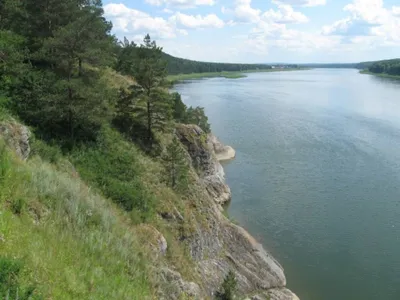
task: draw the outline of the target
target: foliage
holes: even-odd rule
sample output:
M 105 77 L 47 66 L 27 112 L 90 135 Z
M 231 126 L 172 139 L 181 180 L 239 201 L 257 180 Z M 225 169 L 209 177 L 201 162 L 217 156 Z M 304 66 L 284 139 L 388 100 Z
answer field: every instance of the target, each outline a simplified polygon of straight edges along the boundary
M 151 295 L 145 257 L 141 255 L 141 245 L 136 241 L 134 232 L 128 221 L 105 199 L 94 192 L 79 178 L 59 171 L 36 156 L 23 163 L 19 162 L 4 148 L 0 148 L 0 208 L 1 212 L 0 225 L 0 299 L 7 299 L 4 293 L 10 290 L 9 299 L 17 299 L 16 293 L 18 289 L 18 299 L 39 299 L 41 294 L 44 299 L 149 299 Z M 5 200 L 23 198 L 25 205 L 18 217 L 12 214 Z
M 271 66 L 264 64 L 242 64 L 222 63 L 218 63 L 202 62 L 184 59 L 174 57 L 163 52 L 163 58 L 168 64 L 168 74 L 174 75 L 177 74 L 205 73 L 216 72 L 221 72 L 226 71 L 231 72 L 235 72 L 247 70 L 263 70 L 271 69 Z
M 0 85 L 6 86 L 6 95 L 12 99 L 12 110 L 27 123 L 36 127 L 47 137 L 65 139 L 70 144 L 77 140 L 84 140 L 93 139 L 103 123 L 107 121 L 110 110 L 109 100 L 105 96 L 110 94 L 105 91 L 99 80 L 100 76 L 93 66 L 107 66 L 113 47 L 114 40 L 110 34 L 111 24 L 104 19 L 101 1 L 95 0 L 38 1 L 26 0 L 23 5 L 13 5 L 8 0 L 3 10 L 8 24 L 1 33 L 0 53 L 7 59 L 2 59 Z M 23 16 L 12 21 L 6 17 L 13 14 Z M 90 64 L 90 68 L 84 64 Z
M 173 105 L 173 116 L 176 122 L 180 123 L 189 124 L 194 124 L 199 126 L 205 133 L 208 133 L 212 130 L 208 121 L 208 118 L 205 113 L 204 108 L 200 107 L 194 107 L 196 108 L 191 107 L 187 108 L 187 107 L 183 102 L 179 93 L 172 93 Z
M 90 183 L 99 188 L 102 192 L 125 210 L 131 212 L 134 210 L 140 214 L 142 220 L 149 218 L 153 214 L 155 204 L 153 196 L 148 193 L 142 184 L 139 177 L 142 171 L 138 159 L 139 153 L 132 145 L 127 142 L 114 130 L 105 128 L 100 134 L 96 143 L 73 151 L 71 158 L 78 170 L 81 176 Z
M 176 92 L 171 95 L 173 102 L 173 116 L 174 120 L 180 123 L 182 123 L 186 122 L 187 118 L 187 107 L 182 100 L 181 95 L 178 93 Z
M 390 59 L 392 60 L 387 60 L 379 61 L 374 63 L 368 67 L 368 71 L 372 73 L 379 74 L 385 74 L 395 76 L 400 76 L 400 59 Z
M 128 133 L 132 136 L 132 130 L 138 123 L 143 125 L 146 129 L 145 137 L 149 145 L 153 144 L 154 131 L 164 131 L 170 128 L 168 125 L 172 118 L 171 113 L 172 100 L 168 92 L 163 89 L 165 83 L 166 71 L 166 63 L 162 58 L 162 48 L 158 47 L 155 41 L 152 41 L 149 35 L 146 35 L 142 44 L 138 47 L 135 43 L 125 40 L 120 49 L 117 64 L 117 69 L 135 78 L 137 85 L 132 87 L 129 92 L 121 91 L 120 99 L 117 104 L 117 123 L 119 128 L 123 128 L 123 132 Z
M 237 280 L 235 274 L 232 270 L 230 270 L 224 279 L 224 280 L 221 286 L 221 290 L 217 293 L 217 298 L 221 300 L 231 300 L 235 299 L 235 297 L 237 289 Z
M 166 149 L 166 152 L 163 158 L 165 168 L 166 172 L 166 180 L 168 185 L 174 189 L 182 191 L 186 190 L 188 188 L 189 170 L 189 166 L 186 153 L 182 145 L 179 141 L 175 135 L 172 140 Z
M 204 108 L 200 107 L 189 107 L 187 111 L 187 113 L 186 122 L 190 124 L 195 124 L 199 126 L 205 133 L 207 133 L 211 132 L 210 124 L 208 122 L 208 118 L 204 112 Z

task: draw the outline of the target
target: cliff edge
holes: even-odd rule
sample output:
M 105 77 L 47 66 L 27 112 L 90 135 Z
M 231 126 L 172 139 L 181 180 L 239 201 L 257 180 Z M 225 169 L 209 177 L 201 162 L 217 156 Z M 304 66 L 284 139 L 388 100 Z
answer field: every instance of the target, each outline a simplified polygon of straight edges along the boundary
M 231 199 L 231 192 L 225 181 L 224 172 L 219 160 L 234 157 L 234 150 L 230 147 L 222 145 L 214 135 L 204 133 L 197 125 L 181 125 L 177 127 L 176 133 L 190 155 L 193 167 L 197 170 L 199 184 L 205 187 L 201 205 L 197 207 L 201 215 L 206 216 L 207 222 L 206 228 L 200 224 L 195 224 L 196 231 L 187 238 L 191 255 L 197 264 L 202 279 L 202 283 L 207 297 L 212 297 L 218 289 L 226 274 L 231 270 L 235 272 L 240 293 L 246 295 L 250 295 L 249 299 L 295 300 L 299 298 L 286 288 L 286 280 L 282 266 L 243 228 L 232 223 L 223 215 L 221 205 Z

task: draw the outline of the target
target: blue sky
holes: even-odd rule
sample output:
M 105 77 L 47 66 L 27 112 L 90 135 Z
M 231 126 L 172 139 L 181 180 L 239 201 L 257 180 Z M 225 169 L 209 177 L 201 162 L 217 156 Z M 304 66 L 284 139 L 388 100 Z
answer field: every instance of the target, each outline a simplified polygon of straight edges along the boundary
M 104 0 L 105 16 L 114 23 L 114 32 L 121 40 L 124 36 L 139 43 L 148 32 L 166 52 L 176 56 L 197 60 L 225 62 L 290 62 L 294 63 L 317 62 L 355 62 L 400 57 L 400 0 L 246 0 Z

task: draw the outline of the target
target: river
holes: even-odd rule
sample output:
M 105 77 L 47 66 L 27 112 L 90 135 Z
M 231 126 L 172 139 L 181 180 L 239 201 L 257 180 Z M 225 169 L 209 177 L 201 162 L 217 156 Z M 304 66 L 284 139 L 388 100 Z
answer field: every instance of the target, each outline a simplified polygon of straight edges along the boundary
M 248 78 L 194 80 L 176 85 L 174 89 L 181 94 L 186 105 L 204 106 L 214 133 L 225 143 L 235 148 L 237 152 L 236 159 L 224 165 L 228 182 L 234 195 L 228 210 L 230 216 L 247 229 L 275 256 L 284 267 L 289 287 L 303 300 L 400 300 L 400 81 L 359 74 L 357 70 L 316 69 L 305 71 L 249 74 Z

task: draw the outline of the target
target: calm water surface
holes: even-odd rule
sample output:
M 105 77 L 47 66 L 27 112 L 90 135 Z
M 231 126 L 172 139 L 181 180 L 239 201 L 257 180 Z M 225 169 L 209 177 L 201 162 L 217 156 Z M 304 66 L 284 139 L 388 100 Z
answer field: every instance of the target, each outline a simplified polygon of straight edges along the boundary
M 182 94 L 184 101 L 189 105 L 204 106 L 211 122 L 214 133 L 237 150 L 237 159 L 225 165 L 228 181 L 234 195 L 229 210 L 230 215 L 257 237 L 264 245 L 284 266 L 289 286 L 304 300 L 400 300 L 400 82 L 360 74 L 355 70 L 321 70 L 251 74 L 245 79 L 221 79 L 198 80 L 177 85 L 175 89 Z

